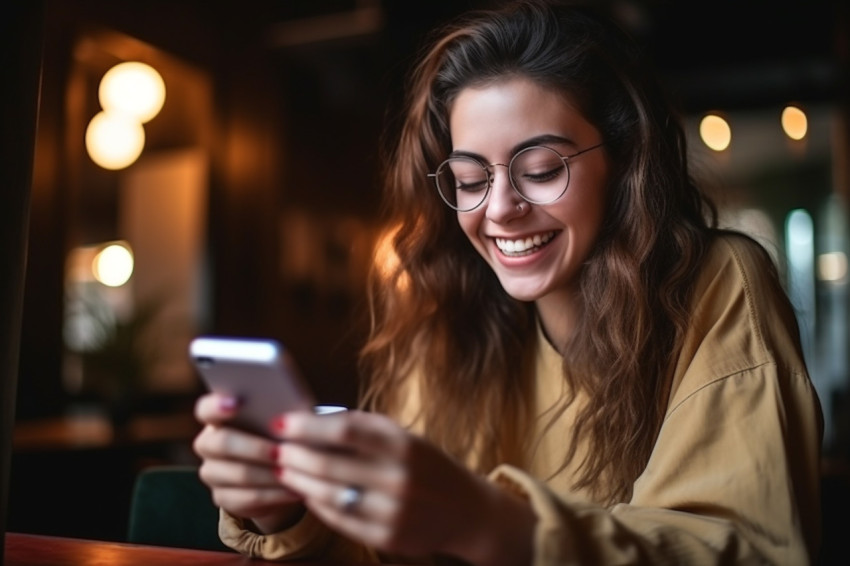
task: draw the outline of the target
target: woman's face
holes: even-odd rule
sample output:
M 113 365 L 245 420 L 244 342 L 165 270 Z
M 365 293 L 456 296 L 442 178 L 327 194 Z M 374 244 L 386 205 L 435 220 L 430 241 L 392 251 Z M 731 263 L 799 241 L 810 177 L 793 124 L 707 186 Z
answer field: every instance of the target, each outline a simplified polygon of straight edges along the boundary
M 495 272 L 507 293 L 518 300 L 555 302 L 554 306 L 563 307 L 562 301 L 571 301 L 576 276 L 596 241 L 603 219 L 608 171 L 607 157 L 604 146 L 569 159 L 570 179 L 568 189 L 558 200 L 546 205 L 531 204 L 522 199 L 511 186 L 506 167 L 491 167 L 494 177 L 489 196 L 481 206 L 469 212 L 457 212 L 460 226 L 476 249 Z M 513 78 L 481 87 L 462 89 L 451 108 L 449 124 L 454 154 L 474 155 L 484 164 L 507 164 L 518 149 L 529 144 L 550 146 L 563 156 L 568 156 L 596 145 L 603 141 L 599 132 L 561 95 L 524 78 Z M 519 247 L 523 252 L 507 251 Z

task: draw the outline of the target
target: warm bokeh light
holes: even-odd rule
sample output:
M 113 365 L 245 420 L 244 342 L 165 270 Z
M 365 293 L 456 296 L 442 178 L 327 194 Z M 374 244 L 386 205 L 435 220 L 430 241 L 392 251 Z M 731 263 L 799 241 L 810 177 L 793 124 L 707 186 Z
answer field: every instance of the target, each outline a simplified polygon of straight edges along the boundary
M 88 125 L 85 136 L 85 143 L 89 155 L 94 162 L 105 169 L 115 170 L 124 168 L 135 162 L 143 150 L 145 141 L 145 133 L 142 124 L 125 115 L 104 111 L 94 116 Z
M 783 129 L 788 137 L 794 140 L 801 140 L 806 136 L 808 124 L 806 114 L 799 108 L 792 106 L 788 106 L 783 111 L 781 117 L 781 122 Z
M 831 252 L 820 254 L 817 259 L 818 277 L 821 281 L 836 282 L 843 281 L 847 274 L 847 258 L 845 252 Z
M 389 230 L 381 235 L 375 247 L 375 262 L 380 273 L 385 277 L 391 276 L 397 268 L 400 261 L 393 248 L 392 241 L 398 228 Z
M 731 144 L 731 129 L 728 123 L 721 117 L 710 113 L 701 120 L 699 129 L 701 138 L 707 147 L 715 151 L 723 151 Z
M 133 272 L 134 264 L 134 257 L 127 244 L 123 242 L 110 244 L 97 253 L 92 263 L 92 271 L 96 280 L 105 285 L 111 287 L 118 287 L 125 284 L 130 278 Z
M 164 81 L 158 72 L 152 67 L 146 64 L 138 62 L 125 62 L 112 67 L 103 77 L 100 83 L 98 93 L 101 106 L 104 110 L 123 113 L 132 116 L 141 123 L 145 123 L 158 114 L 164 104 L 166 91 Z
M 396 226 L 386 231 L 379 237 L 374 249 L 374 261 L 378 271 L 385 280 L 395 276 L 399 266 L 400 260 L 393 247 L 393 239 L 401 226 Z M 402 273 L 396 283 L 400 289 L 406 289 L 409 284 L 407 273 Z

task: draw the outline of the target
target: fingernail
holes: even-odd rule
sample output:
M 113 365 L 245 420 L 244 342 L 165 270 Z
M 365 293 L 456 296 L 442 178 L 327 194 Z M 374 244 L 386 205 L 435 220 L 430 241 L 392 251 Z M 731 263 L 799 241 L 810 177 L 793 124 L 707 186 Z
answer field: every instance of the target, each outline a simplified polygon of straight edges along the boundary
M 275 476 L 279 479 L 283 479 L 284 469 L 282 466 L 275 466 L 275 471 L 274 469 Z
M 277 445 L 273 445 L 270 451 L 270 458 L 272 462 L 277 462 L 279 455 L 280 451 L 280 447 Z
M 271 428 L 272 432 L 277 434 L 281 434 L 285 431 L 286 427 L 285 422 L 285 416 L 281 415 L 282 416 L 275 417 L 271 422 Z
M 225 396 L 220 399 L 219 403 L 220 409 L 227 411 L 232 411 L 236 409 L 238 405 L 238 401 L 235 397 L 229 396 Z

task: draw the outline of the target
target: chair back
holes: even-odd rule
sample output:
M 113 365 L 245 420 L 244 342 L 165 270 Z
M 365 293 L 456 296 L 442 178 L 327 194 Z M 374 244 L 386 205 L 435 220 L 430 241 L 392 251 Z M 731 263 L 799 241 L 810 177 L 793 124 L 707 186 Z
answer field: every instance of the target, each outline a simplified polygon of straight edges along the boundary
M 131 500 L 127 541 L 132 543 L 209 550 L 229 550 L 218 538 L 219 509 L 213 503 L 209 489 L 199 478 L 197 467 L 178 465 L 156 465 L 141 470 L 135 480 Z

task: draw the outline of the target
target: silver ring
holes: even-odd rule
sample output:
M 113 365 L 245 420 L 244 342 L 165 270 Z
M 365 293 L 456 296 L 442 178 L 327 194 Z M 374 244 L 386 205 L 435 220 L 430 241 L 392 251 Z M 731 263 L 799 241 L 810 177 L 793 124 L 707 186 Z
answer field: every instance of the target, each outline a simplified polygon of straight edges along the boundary
M 522 212 L 524 210 L 525 204 L 523 203 L 518 203 L 516 207 L 516 208 L 518 212 Z
M 360 505 L 363 495 L 362 489 L 354 486 L 349 486 L 339 492 L 336 501 L 337 506 L 345 513 L 351 513 Z

